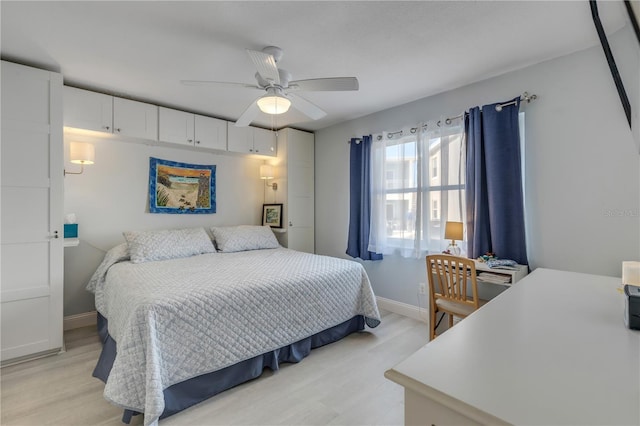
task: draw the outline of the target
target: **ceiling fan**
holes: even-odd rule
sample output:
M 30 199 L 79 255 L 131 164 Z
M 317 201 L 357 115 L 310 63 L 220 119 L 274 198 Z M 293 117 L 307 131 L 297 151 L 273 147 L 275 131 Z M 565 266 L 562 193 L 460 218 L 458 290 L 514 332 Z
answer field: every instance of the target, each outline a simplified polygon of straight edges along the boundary
M 299 80 L 291 80 L 292 76 L 288 71 L 278 68 L 277 64 L 284 54 L 281 48 L 269 45 L 260 51 L 246 49 L 251 60 L 257 69 L 255 76 L 257 84 L 194 80 L 180 80 L 184 85 L 213 85 L 229 87 L 238 87 L 263 90 L 267 93 L 254 100 L 234 124 L 239 127 L 248 126 L 260 111 L 270 114 L 279 114 L 287 112 L 290 106 L 312 119 L 316 120 L 325 116 L 326 112 L 311 102 L 300 96 L 295 92 L 308 91 L 349 91 L 358 90 L 359 84 L 356 77 L 342 77 Z

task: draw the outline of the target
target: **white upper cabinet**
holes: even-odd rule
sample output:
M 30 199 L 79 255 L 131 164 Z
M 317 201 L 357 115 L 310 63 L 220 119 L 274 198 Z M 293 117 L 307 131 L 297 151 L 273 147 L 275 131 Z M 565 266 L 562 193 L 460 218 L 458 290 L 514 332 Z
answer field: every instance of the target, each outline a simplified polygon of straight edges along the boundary
M 64 126 L 68 127 L 112 133 L 113 111 L 113 96 L 103 94 L 71 87 L 64 85 L 63 98 L 64 117 L 63 115 Z
M 211 149 L 223 150 L 227 150 L 227 121 L 200 115 L 195 115 L 195 146 Z
M 228 122 L 228 150 L 234 152 L 271 156 L 275 157 L 277 153 L 275 132 L 269 130 L 247 126 L 248 127 L 236 127 L 233 122 Z
M 159 107 L 159 141 L 219 150 L 227 150 L 227 122 L 223 120 L 167 108 Z
M 63 94 L 64 118 L 64 126 L 69 127 L 117 134 L 130 137 L 154 140 L 158 140 L 158 107 L 153 105 L 71 87 L 65 86 Z
M 234 123 L 211 117 L 112 96 L 81 89 L 64 86 L 64 123 L 66 127 L 90 130 L 121 135 L 139 139 L 158 141 L 221 151 L 229 151 L 248 154 L 255 154 L 275 157 L 277 153 L 277 144 L 275 132 L 255 127 L 235 127 Z
M 194 114 L 182 111 L 161 107 L 159 107 L 159 141 L 188 145 L 194 145 Z
M 154 105 L 126 99 L 114 97 L 113 102 L 113 133 L 131 137 L 153 140 L 158 140 L 158 106 Z
M 227 125 L 228 130 L 227 134 L 228 138 L 228 150 L 233 152 L 246 153 L 253 153 L 253 131 L 251 127 L 236 127 L 233 122 L 228 122 Z
M 253 128 L 253 135 L 254 153 L 261 155 L 275 156 L 277 155 L 276 144 L 276 136 L 275 132 L 268 130 L 260 128 Z

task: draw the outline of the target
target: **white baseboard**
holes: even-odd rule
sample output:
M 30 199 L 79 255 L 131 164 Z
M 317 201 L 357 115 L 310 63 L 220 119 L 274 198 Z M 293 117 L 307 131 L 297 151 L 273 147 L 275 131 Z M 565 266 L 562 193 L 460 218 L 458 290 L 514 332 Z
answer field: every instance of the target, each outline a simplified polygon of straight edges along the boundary
M 413 319 L 427 323 L 429 317 L 428 313 L 428 309 L 424 309 L 413 305 L 408 304 L 377 296 L 376 298 L 377 302 L 379 308 L 401 315 L 409 317 Z
M 64 317 L 63 327 L 64 331 L 70 330 L 83 327 L 89 326 L 93 326 L 97 325 L 97 312 L 95 311 L 88 312 L 74 315 Z

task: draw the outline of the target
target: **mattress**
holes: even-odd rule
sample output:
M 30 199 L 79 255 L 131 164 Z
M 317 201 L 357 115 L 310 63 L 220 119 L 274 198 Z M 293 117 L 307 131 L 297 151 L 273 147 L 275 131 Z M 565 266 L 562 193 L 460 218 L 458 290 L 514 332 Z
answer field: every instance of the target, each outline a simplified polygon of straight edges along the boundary
M 145 413 L 145 425 L 156 424 L 164 409 L 163 391 L 172 385 L 219 370 L 299 341 L 361 315 L 370 327 L 376 326 L 380 319 L 373 292 L 364 268 L 358 262 L 298 252 L 282 248 L 231 253 L 212 253 L 185 258 L 135 264 L 127 260 L 126 249 L 119 247 L 110 251 L 87 287 L 96 293 L 96 308 L 109 322 L 109 334 L 117 344 L 118 352 L 106 382 L 104 395 L 107 400 L 125 409 Z

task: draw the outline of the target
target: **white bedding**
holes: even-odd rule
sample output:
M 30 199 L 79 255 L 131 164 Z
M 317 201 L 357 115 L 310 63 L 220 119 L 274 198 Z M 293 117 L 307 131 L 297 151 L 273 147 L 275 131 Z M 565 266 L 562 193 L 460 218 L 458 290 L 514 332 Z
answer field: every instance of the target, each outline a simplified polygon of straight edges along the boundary
M 369 280 L 362 265 L 353 261 L 298 252 L 282 248 L 231 253 L 212 253 L 186 258 L 136 264 L 127 261 L 126 247 L 118 246 L 109 253 L 87 287 L 96 293 L 96 308 L 109 322 L 109 332 L 117 344 L 117 356 L 105 387 L 105 398 L 121 407 L 145 413 L 144 425 L 155 424 L 164 409 L 163 390 L 176 383 L 229 366 L 241 361 L 290 344 L 348 320 L 356 315 L 364 315 L 369 326 L 377 326 L 380 318 Z

